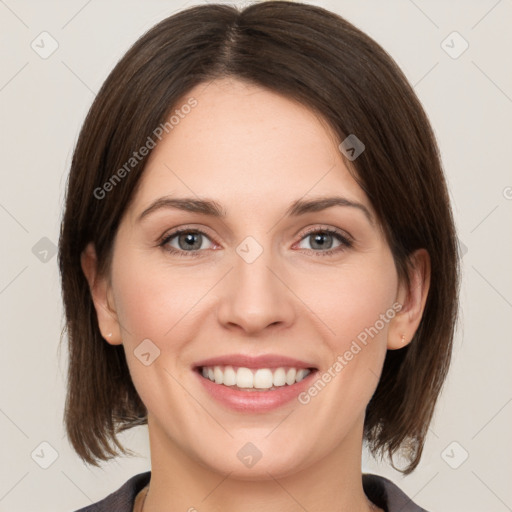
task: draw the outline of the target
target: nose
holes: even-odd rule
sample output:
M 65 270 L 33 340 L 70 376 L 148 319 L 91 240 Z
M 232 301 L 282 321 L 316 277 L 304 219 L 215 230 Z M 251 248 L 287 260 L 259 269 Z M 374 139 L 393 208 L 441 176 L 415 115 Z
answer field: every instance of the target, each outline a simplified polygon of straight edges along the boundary
M 235 252 L 234 259 L 234 267 L 223 281 L 217 311 L 218 320 L 225 328 L 240 330 L 247 334 L 255 335 L 269 327 L 278 328 L 285 328 L 293 323 L 296 313 L 291 286 L 287 281 L 287 275 L 282 265 L 278 265 L 269 250 L 265 250 L 255 261 L 249 263 Z

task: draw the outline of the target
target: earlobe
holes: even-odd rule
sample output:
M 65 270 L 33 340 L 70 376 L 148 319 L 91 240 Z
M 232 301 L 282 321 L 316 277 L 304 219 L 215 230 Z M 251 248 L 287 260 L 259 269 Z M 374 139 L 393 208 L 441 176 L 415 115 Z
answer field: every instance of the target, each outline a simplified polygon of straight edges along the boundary
M 401 308 L 390 324 L 387 346 L 388 350 L 394 350 L 402 348 L 411 342 L 422 318 L 430 285 L 430 258 L 428 252 L 424 249 L 419 249 L 410 256 L 410 264 L 409 269 L 410 283 L 408 288 L 405 282 L 399 285 L 397 296 L 397 301 L 401 304 Z
M 117 315 L 115 310 L 111 287 L 107 277 L 98 274 L 96 251 L 92 242 L 86 246 L 81 255 L 81 266 L 88 283 L 91 296 L 96 312 L 100 330 L 104 339 L 109 343 L 113 345 L 117 345 L 122 343 L 121 335 Z

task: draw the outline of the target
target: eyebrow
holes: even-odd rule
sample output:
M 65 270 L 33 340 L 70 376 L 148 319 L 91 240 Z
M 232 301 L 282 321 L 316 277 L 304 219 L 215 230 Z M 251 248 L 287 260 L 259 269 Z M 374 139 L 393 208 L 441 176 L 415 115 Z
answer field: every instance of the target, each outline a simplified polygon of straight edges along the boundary
M 137 222 L 139 222 L 153 212 L 163 209 L 175 209 L 202 214 L 222 219 L 226 217 L 226 212 L 219 203 L 213 200 L 192 198 L 192 197 L 180 198 L 165 196 L 156 200 L 138 216 Z M 375 223 L 372 215 L 368 209 L 363 204 L 349 200 L 340 196 L 331 196 L 307 200 L 301 199 L 294 201 L 285 212 L 285 216 L 296 217 L 308 213 L 321 211 L 336 206 L 355 208 L 363 212 L 371 224 Z

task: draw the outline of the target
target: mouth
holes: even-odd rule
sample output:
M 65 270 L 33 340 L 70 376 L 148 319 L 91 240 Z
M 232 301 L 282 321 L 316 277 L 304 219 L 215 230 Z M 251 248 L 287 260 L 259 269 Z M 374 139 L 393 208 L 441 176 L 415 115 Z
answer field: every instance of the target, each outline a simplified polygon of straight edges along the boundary
M 311 383 L 319 369 L 310 363 L 291 358 L 278 356 L 260 356 L 256 357 L 240 355 L 230 355 L 201 361 L 194 365 L 193 369 L 203 387 L 210 396 L 223 405 L 231 409 L 246 412 L 264 412 L 281 406 L 293 400 Z
M 214 366 L 201 366 L 196 368 L 202 377 L 216 384 L 231 388 L 235 390 L 251 392 L 265 392 L 274 391 L 282 387 L 289 387 L 304 380 L 310 374 L 316 370 L 316 368 L 281 367 L 275 368 L 256 368 L 238 367 L 230 365 L 216 365 Z

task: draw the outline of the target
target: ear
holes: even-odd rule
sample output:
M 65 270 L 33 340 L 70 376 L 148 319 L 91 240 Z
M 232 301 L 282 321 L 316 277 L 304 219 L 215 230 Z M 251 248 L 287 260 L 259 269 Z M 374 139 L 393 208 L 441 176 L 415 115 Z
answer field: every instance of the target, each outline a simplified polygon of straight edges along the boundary
M 410 274 L 410 285 L 408 288 L 405 282 L 399 284 L 397 295 L 397 302 L 402 305 L 401 309 L 395 316 L 390 324 L 388 335 L 387 349 L 391 350 L 400 349 L 410 343 L 418 327 L 422 317 L 430 285 L 430 258 L 428 252 L 424 249 L 419 249 L 410 256 L 409 276 Z
M 92 298 L 95 308 L 98 320 L 98 324 L 103 337 L 107 342 L 113 345 L 118 345 L 122 343 L 120 327 L 114 305 L 113 295 L 109 279 L 105 276 L 98 275 L 96 251 L 92 242 L 87 245 L 81 255 L 81 266 L 88 282 Z

